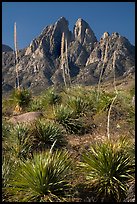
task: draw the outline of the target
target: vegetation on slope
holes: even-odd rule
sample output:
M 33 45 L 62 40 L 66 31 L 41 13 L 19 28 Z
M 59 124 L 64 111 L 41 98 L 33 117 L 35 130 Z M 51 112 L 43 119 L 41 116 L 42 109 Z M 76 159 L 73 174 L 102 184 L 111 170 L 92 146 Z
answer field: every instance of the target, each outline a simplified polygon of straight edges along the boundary
M 64 88 L 58 92 L 55 88 L 50 88 L 39 96 L 33 96 L 26 91 L 22 92 L 20 96 L 15 93 L 10 98 L 3 98 L 2 105 L 3 122 L 2 135 L 2 148 L 3 152 L 2 159 L 2 197 L 3 201 L 28 201 L 35 201 L 39 202 L 52 201 L 65 201 L 84 202 L 88 201 L 92 202 L 101 201 L 117 202 L 122 201 L 126 198 L 129 183 L 134 183 L 135 160 L 134 137 L 135 113 L 135 108 L 132 99 L 134 95 L 134 86 L 118 90 L 118 95 L 111 112 L 110 117 L 110 140 L 107 139 L 107 121 L 108 111 L 114 95 L 113 91 L 109 90 L 109 85 L 107 90 L 101 89 L 99 100 L 97 100 L 97 91 L 95 87 L 74 86 L 76 87 Z M 32 124 L 30 123 L 12 125 L 9 121 L 13 114 L 20 114 L 30 111 L 42 111 L 43 117 Z M 16 110 L 17 104 L 21 109 Z

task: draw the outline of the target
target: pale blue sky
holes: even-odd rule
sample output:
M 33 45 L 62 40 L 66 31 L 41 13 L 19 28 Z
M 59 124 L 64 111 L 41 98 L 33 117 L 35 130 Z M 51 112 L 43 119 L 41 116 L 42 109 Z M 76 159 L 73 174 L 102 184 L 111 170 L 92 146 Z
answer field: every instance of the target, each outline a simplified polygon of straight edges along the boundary
M 121 35 L 127 38 L 133 45 L 135 42 L 135 2 L 2 2 L 2 43 L 10 46 L 10 47 L 14 48 L 13 36 L 14 24 L 15 20 L 17 24 L 18 45 L 19 49 L 21 49 L 29 45 L 31 41 L 41 33 L 44 28 L 48 25 L 53 24 L 63 15 L 69 22 L 69 27 L 72 32 L 73 27 L 78 18 L 83 18 L 89 24 L 91 28 L 94 32 L 98 40 L 99 40 L 105 31 L 107 31 L 111 34 L 113 32 L 117 32 Z

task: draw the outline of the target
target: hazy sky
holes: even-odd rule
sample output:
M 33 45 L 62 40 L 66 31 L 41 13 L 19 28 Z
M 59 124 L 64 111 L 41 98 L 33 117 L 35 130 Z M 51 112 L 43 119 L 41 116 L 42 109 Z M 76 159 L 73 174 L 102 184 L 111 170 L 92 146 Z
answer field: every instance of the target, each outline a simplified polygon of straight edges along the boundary
M 135 44 L 135 2 L 2 2 L 2 43 L 8 45 L 14 49 L 14 43 L 13 39 L 14 31 L 14 23 L 16 20 L 17 26 L 17 32 L 18 44 L 19 50 L 29 45 L 32 40 L 38 36 L 47 25 L 54 24 L 60 17 L 64 16 L 69 22 L 69 28 L 72 32 L 74 25 L 78 18 L 82 18 L 88 23 L 95 34 L 98 40 L 99 40 L 105 31 L 109 32 L 110 34 L 113 32 L 117 32 L 121 35 L 125 37 L 133 44 Z

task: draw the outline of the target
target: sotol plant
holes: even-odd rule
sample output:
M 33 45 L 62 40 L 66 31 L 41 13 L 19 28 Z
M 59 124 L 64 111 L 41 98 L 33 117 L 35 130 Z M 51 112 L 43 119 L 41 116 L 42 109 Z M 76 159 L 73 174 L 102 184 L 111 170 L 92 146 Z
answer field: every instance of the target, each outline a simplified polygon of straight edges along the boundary
M 72 109 L 75 115 L 79 117 L 80 116 L 84 115 L 89 109 L 89 104 L 86 100 L 85 102 L 83 98 L 78 96 L 79 97 L 70 96 L 68 100 L 68 101 L 67 105 L 70 106 L 68 107 Z
M 62 131 L 55 123 L 51 122 L 45 122 L 41 120 L 39 120 L 35 125 L 35 127 L 33 133 L 34 138 L 35 142 L 35 146 L 36 148 L 41 149 L 49 147 L 56 141 L 56 145 L 60 145 L 64 144 L 65 141 L 63 136 Z
M 22 109 L 28 106 L 31 100 L 31 94 L 29 90 L 27 89 L 15 89 L 12 94 L 12 97 L 11 97 L 14 102 L 16 106 L 20 107 Z
M 66 151 L 60 151 L 58 150 L 53 153 L 50 151 L 42 152 L 38 154 L 34 154 L 33 159 L 25 161 L 26 162 L 21 162 L 19 166 L 16 170 L 13 176 L 10 181 L 10 187 L 6 189 L 8 190 L 6 191 L 10 192 L 10 199 L 11 201 L 15 201 L 22 202 L 20 201 L 33 202 L 43 202 L 52 201 L 50 202 L 57 201 L 55 202 L 64 201 L 62 197 L 65 197 L 65 191 L 70 187 L 68 184 L 68 180 L 72 164 L 69 153 Z
M 59 92 L 58 94 L 54 88 L 48 88 L 50 89 L 46 90 L 45 94 L 43 96 L 43 101 L 42 99 L 43 103 L 42 101 L 43 105 L 44 105 L 44 104 L 48 106 L 49 105 L 55 105 L 60 103 L 61 101 L 61 95 L 60 97 Z
M 127 190 L 127 183 L 131 178 L 132 180 L 134 169 L 134 163 L 132 162 L 133 158 L 125 151 L 123 149 L 121 145 L 115 145 L 108 141 L 108 142 L 97 144 L 93 144 L 89 151 L 87 151 L 83 154 L 82 158 L 83 160 L 80 164 L 80 166 L 85 173 L 86 178 L 91 184 L 97 196 L 96 197 L 97 201 L 101 201 L 122 202 L 125 197 Z
M 82 122 L 79 120 L 74 112 L 66 106 L 61 105 L 59 106 L 55 109 L 55 120 L 65 128 L 68 133 L 73 134 L 83 134 L 85 130 L 85 129 Z
M 29 127 L 26 126 L 28 125 L 22 124 L 17 124 L 17 125 L 11 128 L 10 131 L 9 137 L 7 139 L 8 148 L 10 151 L 10 152 L 14 158 L 19 159 L 23 159 L 23 160 L 27 158 L 31 150 L 32 141 L 32 137 L 30 137 Z

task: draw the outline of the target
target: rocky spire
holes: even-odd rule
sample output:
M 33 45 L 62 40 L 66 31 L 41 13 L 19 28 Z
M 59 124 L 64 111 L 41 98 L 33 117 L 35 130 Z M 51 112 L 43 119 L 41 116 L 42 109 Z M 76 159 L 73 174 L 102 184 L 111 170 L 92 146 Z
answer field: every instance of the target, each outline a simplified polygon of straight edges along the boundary
M 73 31 L 75 39 L 76 40 L 80 42 L 81 44 L 85 44 L 90 43 L 90 46 L 94 47 L 93 46 L 93 45 L 97 40 L 94 34 L 94 33 L 87 22 L 86 23 L 83 19 L 79 18 L 75 24 Z
M 134 73 L 135 69 L 135 64 L 134 60 L 135 56 L 135 47 L 131 45 L 129 41 L 124 37 L 115 32 L 109 35 L 106 31 L 98 42 L 92 30 L 87 22 L 82 19 L 78 19 L 74 27 L 73 33 L 69 30 L 68 25 L 68 21 L 64 17 L 60 17 L 54 24 L 45 27 L 41 33 L 37 38 L 33 39 L 29 46 L 23 50 L 19 50 L 19 62 L 21 82 L 21 87 L 28 87 L 38 92 L 51 85 L 59 85 L 63 83 L 62 70 L 60 69 L 61 49 L 61 40 L 63 32 L 67 41 L 64 41 L 64 47 L 67 43 L 65 51 L 63 53 L 66 59 L 66 63 L 70 70 L 71 79 L 72 83 L 86 84 L 89 85 L 94 83 L 98 83 L 101 69 L 102 71 L 102 80 L 107 80 L 113 77 L 113 71 L 112 66 L 114 57 L 113 54 L 115 51 L 116 55 L 115 66 L 116 76 L 125 76 Z M 3 90 L 4 92 L 8 90 L 10 91 L 15 84 L 15 56 L 13 51 L 11 52 L 2 52 L 2 75 L 3 77 L 2 82 Z

